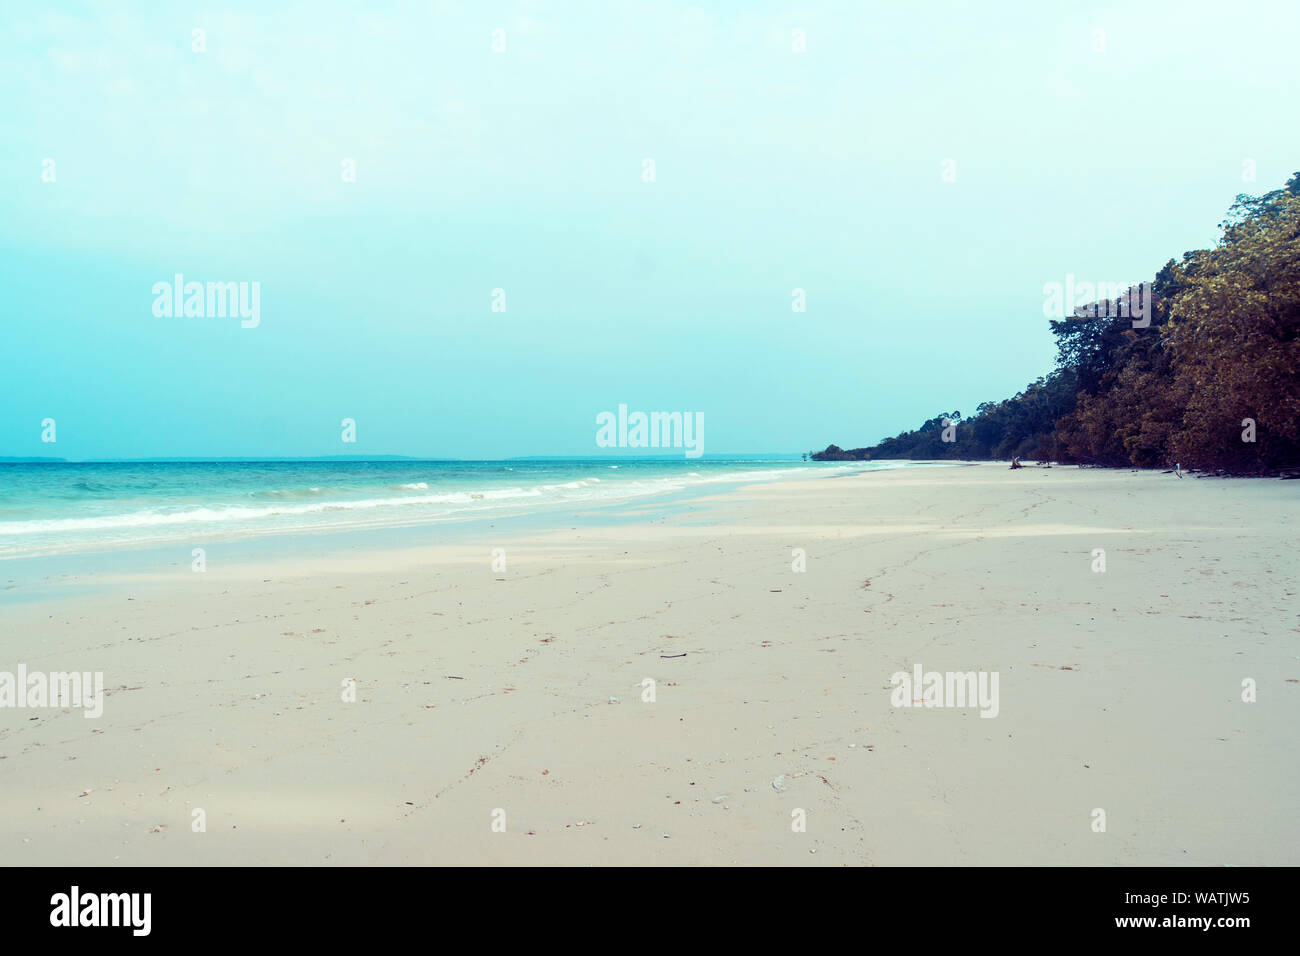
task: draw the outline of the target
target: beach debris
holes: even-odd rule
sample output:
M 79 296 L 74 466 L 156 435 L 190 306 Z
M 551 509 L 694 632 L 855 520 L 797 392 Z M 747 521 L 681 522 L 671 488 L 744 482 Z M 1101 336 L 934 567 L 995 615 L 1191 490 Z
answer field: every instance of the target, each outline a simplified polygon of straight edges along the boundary
M 619 699 L 611 695 L 608 699 L 608 703 L 613 704 L 619 703 Z
M 712 798 L 711 802 L 714 804 L 722 804 L 728 799 L 728 795 L 723 795 Z
M 680 654 L 664 655 L 660 655 L 661 659 L 678 658 L 688 656 L 685 652 Z
M 777 776 L 772 782 L 772 786 L 774 790 L 781 791 L 785 791 L 786 776 L 783 774 Z
M 87 788 L 81 792 L 78 796 L 79 798 L 88 796 L 93 792 L 93 788 Z

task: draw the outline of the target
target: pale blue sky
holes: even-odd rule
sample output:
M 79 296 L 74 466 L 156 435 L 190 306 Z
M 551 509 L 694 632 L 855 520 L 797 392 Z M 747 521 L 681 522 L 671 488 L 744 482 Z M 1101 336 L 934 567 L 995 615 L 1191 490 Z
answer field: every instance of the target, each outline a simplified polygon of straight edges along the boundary
M 1277 188 L 1300 164 L 1295 55 L 1300 3 L 1277 2 L 867 4 L 862 3 L 311 3 L 60 3 L 61 13 L 8 2 L 0 18 L 0 454 L 99 457 L 361 454 L 485 457 L 595 453 L 595 415 L 616 408 L 703 412 L 708 454 L 866 445 L 942 411 L 1009 396 L 1051 367 L 1055 349 L 1042 311 L 1044 282 L 1148 280 L 1169 257 L 1209 243 L 1235 194 Z M 152 286 L 180 271 L 187 279 L 261 282 L 261 323 L 154 317 Z M 57 419 L 58 444 L 40 443 L 42 418 Z M 358 421 L 356 446 L 339 442 L 342 418 Z M 807 289 L 808 312 L 791 313 L 793 288 Z M 356 159 L 357 182 L 342 182 L 342 159 Z M 507 312 L 489 310 L 496 287 L 506 289 Z M 492 53 L 492 29 L 505 29 L 506 52 Z M 194 27 L 206 30 L 206 53 L 191 50 Z M 656 182 L 641 181 L 644 158 L 656 160 Z M 806 31 L 807 52 L 792 51 L 792 30 Z M 1256 164 L 1258 183 L 1242 182 L 1244 160 Z M 56 182 L 42 182 L 44 159 L 54 158 Z M 956 182 L 940 178 L 946 158 L 955 160 Z

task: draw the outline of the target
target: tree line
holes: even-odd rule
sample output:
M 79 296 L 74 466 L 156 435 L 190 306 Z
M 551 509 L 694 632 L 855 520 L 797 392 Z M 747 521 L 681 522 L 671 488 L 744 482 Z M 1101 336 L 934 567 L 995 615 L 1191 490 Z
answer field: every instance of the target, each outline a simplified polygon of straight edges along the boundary
M 1059 351 L 1055 369 L 1009 399 L 979 404 L 975 416 L 964 419 L 959 411 L 940 413 L 916 428 L 865 448 L 845 450 L 833 445 L 810 456 L 817 460 L 910 459 L 1027 459 L 1107 466 L 1168 467 L 1179 462 L 1185 468 L 1241 474 L 1271 473 L 1300 465 L 1300 171 L 1282 188 L 1259 196 L 1239 195 L 1221 224 L 1222 236 L 1214 248 L 1184 253 L 1180 261 L 1169 260 L 1146 288 L 1148 304 L 1141 321 L 1133 320 L 1130 307 L 1139 289 L 1129 289 L 1122 302 L 1106 300 L 1049 323 Z

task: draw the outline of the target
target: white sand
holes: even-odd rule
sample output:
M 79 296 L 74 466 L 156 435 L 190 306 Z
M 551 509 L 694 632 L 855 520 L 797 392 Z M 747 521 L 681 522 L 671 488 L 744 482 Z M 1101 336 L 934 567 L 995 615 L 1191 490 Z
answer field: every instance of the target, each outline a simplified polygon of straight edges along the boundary
M 97 721 L 76 711 L 0 709 L 0 859 L 9 864 L 1300 864 L 1300 781 L 1295 742 L 1300 713 L 1296 524 L 1300 482 L 1177 479 L 1161 474 L 978 465 L 751 486 L 670 518 L 644 502 L 645 523 L 475 544 L 229 568 L 210 555 L 207 574 L 190 572 L 187 548 L 173 571 L 123 580 L 100 596 L 55 599 L 0 609 L 0 669 L 102 670 L 111 693 Z M 920 662 L 926 670 L 999 672 L 999 715 L 990 720 L 969 709 L 891 707 L 890 675 Z M 508 571 L 491 571 L 491 549 L 506 548 Z M 807 572 L 792 572 L 792 548 L 807 550 Z M 1258 702 L 1241 701 L 1243 678 L 1257 681 Z M 655 679 L 657 702 L 642 703 L 640 681 Z M 340 700 L 344 679 L 357 679 L 357 703 Z M 791 832 L 793 810 L 806 810 L 807 833 Z M 1093 573 L 1093 548 L 1105 548 L 1107 571 Z M 1092 832 L 1093 808 L 1105 809 L 1106 833 Z M 206 832 L 191 831 L 194 807 L 206 811 Z M 491 831 L 493 809 L 505 810 L 506 833 Z

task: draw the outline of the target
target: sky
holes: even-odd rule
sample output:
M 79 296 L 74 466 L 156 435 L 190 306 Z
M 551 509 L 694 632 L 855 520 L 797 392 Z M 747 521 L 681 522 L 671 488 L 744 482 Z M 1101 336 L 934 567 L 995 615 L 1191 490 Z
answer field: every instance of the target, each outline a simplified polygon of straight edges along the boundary
M 1295 55 L 1300 3 L 1278 2 L 729 3 L 719 2 L 229 3 L 153 2 L 0 4 L 0 455 L 82 458 L 379 455 L 473 458 L 596 454 L 596 416 L 618 408 L 702 415 L 708 455 L 865 446 L 938 414 L 1008 397 L 1051 369 L 1056 352 L 1044 313 L 1045 283 L 1148 281 L 1167 260 L 1212 244 L 1233 197 L 1278 188 L 1300 167 Z M 257 283 L 258 317 L 161 315 L 155 285 L 182 281 Z

